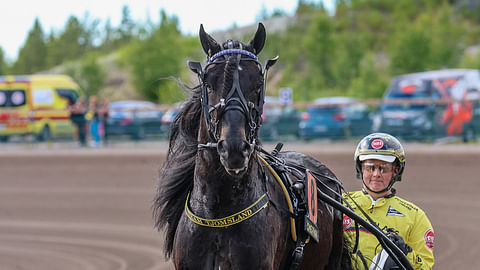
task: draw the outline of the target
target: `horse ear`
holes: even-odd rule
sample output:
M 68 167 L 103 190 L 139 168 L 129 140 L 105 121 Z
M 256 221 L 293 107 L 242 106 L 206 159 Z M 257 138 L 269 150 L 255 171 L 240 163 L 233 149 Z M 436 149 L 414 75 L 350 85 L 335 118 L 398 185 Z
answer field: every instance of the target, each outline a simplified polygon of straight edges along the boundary
M 256 34 L 255 35 L 253 39 L 249 42 L 249 46 L 251 46 L 254 50 L 254 52 L 257 56 L 263 48 L 265 43 L 266 37 L 266 33 L 264 25 L 261 23 L 259 23 Z
M 203 27 L 203 24 L 200 25 L 199 35 L 202 46 L 205 53 L 210 57 L 222 49 L 220 47 L 213 37 L 206 33 Z

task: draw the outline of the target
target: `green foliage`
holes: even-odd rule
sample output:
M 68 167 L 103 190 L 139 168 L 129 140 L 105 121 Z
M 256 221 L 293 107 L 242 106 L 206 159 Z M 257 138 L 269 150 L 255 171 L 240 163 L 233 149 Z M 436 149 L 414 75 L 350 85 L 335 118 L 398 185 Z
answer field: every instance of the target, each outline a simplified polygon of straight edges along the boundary
M 333 36 L 334 34 L 334 29 L 333 24 L 329 16 L 325 13 L 319 15 L 313 22 L 309 30 L 305 39 L 305 51 L 308 70 L 313 74 L 315 78 L 311 78 L 310 83 L 312 83 L 311 87 L 315 89 L 319 89 L 333 86 L 334 80 L 331 68 L 333 62 L 335 61 L 334 56 L 336 44 Z
M 98 57 L 95 53 L 91 53 L 83 60 L 76 66 L 71 66 L 67 69 L 67 73 L 74 78 L 84 92 L 86 96 L 95 96 L 99 95 L 100 89 L 104 86 L 106 78 L 106 72 L 98 62 Z
M 475 49 L 475 51 L 471 53 L 467 53 L 463 56 L 458 65 L 458 67 L 463 68 L 480 69 L 480 56 L 479 49 L 478 45 Z
M 256 20 L 259 21 L 264 21 L 270 18 L 276 17 L 278 16 L 282 16 L 286 15 L 286 12 L 284 10 L 276 8 L 270 14 L 267 10 L 265 5 L 263 3 L 261 9 L 259 12 L 256 16 Z
M 450 67 L 455 67 L 458 63 L 465 45 L 463 40 L 466 32 L 462 26 L 462 22 L 455 18 L 454 9 L 447 5 L 441 5 L 433 12 L 425 12 L 419 15 L 414 23 L 397 25 L 390 41 L 390 46 L 391 68 L 392 74 L 398 74 Z
M 336 0 L 335 14 L 328 13 L 321 5 L 309 0 L 299 0 L 295 16 L 284 31 L 270 32 L 267 26 L 267 42 L 260 58 L 267 59 L 280 55 L 279 63 L 269 72 L 268 95 L 277 95 L 280 87 L 292 87 L 295 101 L 307 101 L 317 97 L 332 95 L 349 95 L 361 98 L 380 98 L 390 79 L 399 74 L 444 68 L 467 67 L 480 68 L 480 54 L 465 54 L 466 48 L 480 43 L 480 5 L 474 1 L 427 0 Z M 51 32 L 46 38 L 37 19 L 16 61 L 11 68 L 6 64 L 0 49 L 0 74 L 5 72 L 32 73 L 68 62 L 72 64 L 81 59 L 74 72 L 78 73 L 84 68 L 82 76 L 90 78 L 85 88 L 88 93 L 95 93 L 100 89 L 101 79 L 95 80 L 93 75 L 103 73 L 94 71 L 96 63 L 90 53 L 95 52 L 106 54 L 116 51 L 121 57 L 122 68 L 130 71 L 133 87 L 146 99 L 157 102 L 170 103 L 183 99 L 182 92 L 173 80 L 164 79 L 172 76 L 196 82 L 195 78 L 185 64 L 186 59 L 196 60 L 205 59 L 197 36 L 183 36 L 178 29 L 178 19 L 161 11 L 161 21 L 156 25 L 149 20 L 141 25 L 131 18 L 129 6 L 123 6 L 121 24 L 113 27 L 108 20 L 104 25 L 99 36 L 99 20 L 91 20 L 87 17 L 81 21 L 71 15 L 63 30 L 58 33 Z M 285 14 L 279 9 L 269 14 L 264 6 L 258 17 L 264 19 Z M 230 37 L 241 40 L 252 37 L 249 33 L 243 36 Z
M 373 53 L 369 53 L 364 56 L 360 62 L 359 68 L 359 72 L 358 76 L 353 79 L 349 86 L 348 90 L 346 94 L 349 96 L 360 98 L 365 98 L 380 97 L 386 89 L 388 82 L 385 78 L 381 77 L 381 73 L 375 65 L 376 62 Z
M 341 90 L 342 95 L 351 83 L 352 79 L 358 76 L 359 72 L 359 64 L 366 50 L 368 41 L 368 34 L 359 32 L 348 32 L 343 34 L 337 34 L 335 42 L 335 52 L 334 56 L 335 60 L 332 64 L 331 67 L 335 87 Z
M 469 19 L 476 23 L 480 22 L 480 5 L 475 6 L 473 1 L 459 1 L 459 3 L 457 3 L 457 6 L 461 16 Z
M 178 100 L 181 96 L 177 88 L 173 87 L 174 83 L 165 78 L 172 76 L 180 77 L 181 69 L 181 63 L 183 58 L 184 52 L 181 45 L 181 35 L 178 29 L 178 20 L 174 17 L 168 17 L 166 13 L 162 10 L 161 15 L 161 23 L 152 36 L 145 40 L 134 44 L 128 49 L 125 56 L 125 60 L 131 68 L 131 72 L 133 76 L 133 83 L 141 95 L 148 100 L 164 103 Z
M 132 38 L 134 34 L 133 32 L 135 27 L 135 24 L 130 15 L 130 11 L 129 7 L 125 5 L 122 9 L 122 17 L 120 26 L 118 30 L 118 31 L 120 35 L 120 40 L 126 43 L 128 43 Z
M 4 75 L 7 74 L 7 65 L 5 61 L 4 52 L 2 48 L 0 46 L 0 75 Z
M 461 19 L 457 19 L 453 8 L 447 5 L 442 5 L 434 15 L 433 20 L 424 22 L 426 28 L 430 26 L 431 44 L 431 54 L 430 64 L 433 69 L 456 66 L 464 51 L 465 47 L 465 39 L 466 31 L 464 26 L 462 26 L 463 22 Z M 422 23 L 423 16 L 420 16 L 420 23 Z
M 58 38 L 51 34 L 50 39 L 48 50 L 48 66 L 54 66 L 60 64 L 67 60 L 71 60 L 76 59 L 84 55 L 86 51 L 87 46 L 82 38 L 84 35 L 84 30 L 78 19 L 74 16 L 71 16 L 68 21 L 65 29 Z
M 398 74 L 424 71 L 428 66 L 428 61 L 430 58 L 430 44 L 431 40 L 427 30 L 414 24 L 405 26 L 403 29 L 397 31 L 395 36 L 392 37 L 390 43 L 390 53 L 392 74 Z
M 145 36 L 149 36 L 150 34 L 147 29 L 148 25 L 139 25 L 131 18 L 130 11 L 129 7 L 125 5 L 122 9 L 122 18 L 119 26 L 116 28 L 111 25 L 110 19 L 107 20 L 105 24 L 103 29 L 103 33 L 101 38 L 103 42 L 97 47 L 102 51 L 107 53 L 116 50 L 137 40 L 142 40 Z
M 296 65 L 285 64 L 289 67 L 295 67 L 283 72 L 294 91 L 294 99 L 299 100 L 309 100 L 314 97 L 334 94 L 339 95 L 346 94 L 364 98 L 380 98 L 390 78 L 398 74 L 444 68 L 452 68 L 457 67 L 467 45 L 479 40 L 474 38 L 480 33 L 478 26 L 467 23 L 458 13 L 456 9 L 446 1 L 438 0 L 421 1 L 409 0 L 400 1 L 368 0 L 336 1 L 336 13 L 334 17 L 328 16 L 314 9 L 309 9 L 309 16 L 315 16 L 304 39 L 304 52 L 285 47 L 281 49 L 298 52 L 290 57 L 296 60 Z M 376 54 L 382 55 L 380 65 L 373 63 Z M 295 30 L 294 26 L 289 30 Z
M 46 67 L 47 48 L 46 46 L 45 37 L 40 23 L 38 19 L 36 19 L 33 28 L 29 33 L 25 44 L 20 50 L 17 60 L 14 64 L 12 69 L 13 73 L 20 74 L 29 74 L 40 71 Z

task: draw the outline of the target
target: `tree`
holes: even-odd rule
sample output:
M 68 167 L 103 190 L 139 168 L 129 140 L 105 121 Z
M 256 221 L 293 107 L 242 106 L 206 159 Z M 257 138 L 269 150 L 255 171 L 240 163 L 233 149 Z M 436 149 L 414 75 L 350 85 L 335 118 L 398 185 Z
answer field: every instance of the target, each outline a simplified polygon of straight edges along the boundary
M 98 47 L 98 45 L 101 41 L 101 40 L 98 28 L 100 23 L 99 19 L 90 18 L 90 16 L 88 12 L 86 12 L 84 17 L 80 23 L 81 26 L 83 30 L 79 42 L 85 47 L 85 51 L 89 51 L 94 50 Z
M 471 53 L 467 53 L 462 56 L 461 60 L 458 65 L 459 68 L 463 68 L 480 69 L 480 54 L 478 51 L 478 47 Z
M 114 49 L 115 48 L 114 41 L 115 37 L 113 28 L 111 24 L 110 18 L 108 18 L 106 22 L 104 27 L 103 34 L 101 49 L 103 51 L 110 51 Z
M 430 68 L 435 69 L 447 67 L 453 67 L 457 65 L 465 48 L 464 49 L 466 29 L 462 25 L 461 17 L 456 18 L 454 9 L 446 5 L 440 5 L 432 19 L 427 13 L 419 17 L 420 23 L 425 24 L 424 28 L 430 27 L 431 44 L 430 49 Z
M 40 71 L 46 68 L 47 50 L 44 34 L 40 23 L 38 18 L 36 18 L 34 24 L 33 29 L 29 33 L 26 41 L 24 46 L 20 50 L 19 55 L 16 61 L 13 66 L 13 72 L 20 74 L 29 74 Z
M 366 37 L 368 34 L 359 31 L 347 31 L 335 34 L 334 39 L 335 39 L 334 44 L 336 44 L 334 53 L 334 57 L 332 57 L 332 63 L 329 67 L 332 75 L 332 85 L 340 91 L 340 94 L 345 94 L 353 79 L 359 75 L 360 71 L 360 62 L 368 47 L 366 46 L 368 38 Z
M 74 16 L 71 16 L 68 20 L 64 31 L 60 34 L 58 38 L 55 38 L 53 34 L 51 36 L 49 45 L 48 50 L 48 66 L 54 66 L 60 64 L 67 60 L 71 60 L 76 59 L 82 57 L 85 53 L 89 45 L 87 41 L 84 37 L 85 33 L 85 29 L 80 23 L 78 19 Z
M 162 9 L 161 14 L 161 21 L 159 26 L 150 38 L 143 41 L 138 41 L 132 45 L 126 55 L 126 62 L 132 67 L 131 71 L 134 85 L 142 96 L 149 100 L 156 102 L 167 102 L 178 101 L 180 92 L 173 81 L 162 79 L 171 76 L 179 77 L 184 53 L 184 48 L 181 42 L 181 34 L 178 28 L 178 22 L 176 17 L 168 17 L 166 13 Z
M 307 37 L 305 40 L 305 51 L 307 64 L 310 74 L 315 77 L 316 84 L 311 86 L 317 89 L 333 86 L 334 80 L 331 68 L 332 64 L 335 60 L 334 57 L 336 44 L 333 38 L 334 32 L 333 24 L 330 17 L 326 13 L 322 13 L 314 20 L 308 32 Z
M 392 38 L 390 44 L 391 71 L 394 75 L 398 74 L 424 71 L 429 66 L 431 38 L 428 34 L 427 30 L 416 24 L 410 25 L 403 25 L 403 29 L 399 29 Z
M 98 62 L 98 58 L 96 54 L 90 52 L 85 59 L 80 62 L 79 66 L 76 68 L 72 66 L 67 69 L 67 74 L 73 77 L 76 82 L 77 82 L 84 92 L 86 96 L 99 95 L 100 89 L 104 86 L 106 77 L 106 72 Z
M 5 62 L 4 52 L 2 48 L 0 46 L 0 75 L 4 75 L 8 72 L 6 70 L 7 66 Z
M 119 37 L 119 41 L 121 44 L 125 44 L 129 43 L 132 39 L 134 35 L 135 22 L 132 19 L 130 15 L 130 8 L 126 5 L 125 4 L 122 8 L 122 16 L 120 25 L 118 29 Z
M 381 73 L 375 65 L 376 61 L 374 55 L 371 53 L 366 53 L 362 59 L 359 64 L 359 75 L 351 81 L 347 94 L 347 95 L 360 98 L 378 98 L 382 96 L 387 86 L 388 81 L 381 77 Z

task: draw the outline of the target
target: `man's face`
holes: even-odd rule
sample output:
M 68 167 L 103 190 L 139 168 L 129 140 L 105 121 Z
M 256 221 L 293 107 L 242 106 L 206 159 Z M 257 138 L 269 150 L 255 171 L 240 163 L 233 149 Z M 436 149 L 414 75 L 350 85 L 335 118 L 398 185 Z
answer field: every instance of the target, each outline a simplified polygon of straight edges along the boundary
M 362 162 L 362 172 L 364 185 L 365 185 L 371 190 L 378 192 L 388 187 L 393 174 L 397 169 L 392 165 L 394 164 L 385 161 L 373 159 L 368 159 Z

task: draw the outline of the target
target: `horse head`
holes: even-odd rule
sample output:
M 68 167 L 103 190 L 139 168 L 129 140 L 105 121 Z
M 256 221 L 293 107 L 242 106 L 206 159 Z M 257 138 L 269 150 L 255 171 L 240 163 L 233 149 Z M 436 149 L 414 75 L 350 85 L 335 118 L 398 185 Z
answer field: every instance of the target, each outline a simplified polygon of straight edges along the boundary
M 266 37 L 264 25 L 260 23 L 256 33 L 248 44 L 244 44 L 236 40 L 228 40 L 220 45 L 215 39 L 204 31 L 203 25 L 201 25 L 199 34 L 202 46 L 208 61 L 203 70 L 199 62 L 189 62 L 190 67 L 200 78 L 202 90 L 202 101 L 204 125 L 200 127 L 199 138 L 199 147 L 215 147 L 222 164 L 228 174 L 235 177 L 242 177 L 248 169 L 248 165 L 258 139 L 258 130 L 261 125 L 261 115 L 263 110 L 264 96 L 264 71 L 257 57 L 264 46 Z

